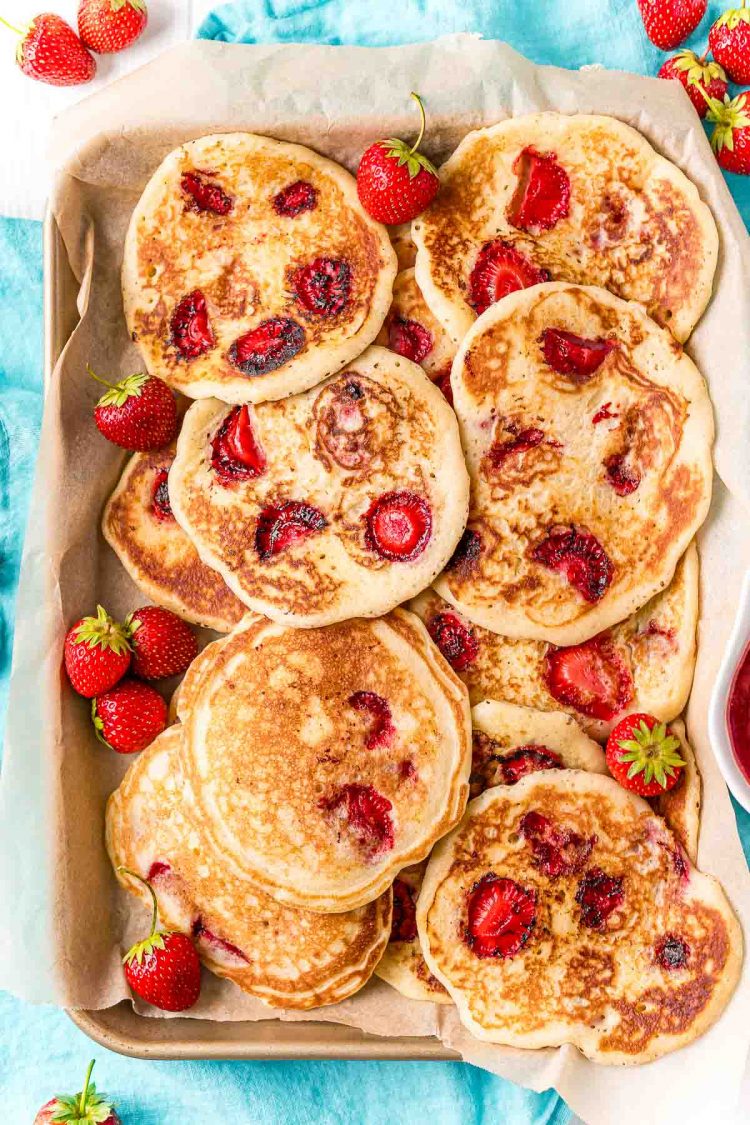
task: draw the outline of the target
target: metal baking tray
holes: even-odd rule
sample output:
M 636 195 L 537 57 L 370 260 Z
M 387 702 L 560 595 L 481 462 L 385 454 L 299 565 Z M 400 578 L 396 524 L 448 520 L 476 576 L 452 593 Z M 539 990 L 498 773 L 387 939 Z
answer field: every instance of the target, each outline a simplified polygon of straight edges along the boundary
M 95 1042 L 118 1053 L 140 1058 L 161 1059 L 209 1058 L 218 1059 L 300 1059 L 457 1060 L 461 1056 L 447 1049 L 435 1037 L 381 1037 L 366 1034 L 356 1028 L 314 1021 L 286 1022 L 271 1017 L 262 1021 L 220 1021 L 186 1018 L 154 1018 L 137 1015 L 129 1002 L 125 1001 L 105 1010 L 72 1010 L 67 1013 L 75 1024 Z M 44 221 L 44 380 L 47 388 L 58 358 L 78 322 L 77 296 L 78 289 L 58 227 L 49 210 Z

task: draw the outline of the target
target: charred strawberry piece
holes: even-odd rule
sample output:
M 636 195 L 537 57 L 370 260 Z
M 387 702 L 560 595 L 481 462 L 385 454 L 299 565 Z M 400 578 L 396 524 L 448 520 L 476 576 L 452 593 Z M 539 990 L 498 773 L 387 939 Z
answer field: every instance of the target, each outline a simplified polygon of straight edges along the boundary
M 570 179 L 554 153 L 542 153 L 530 146 L 524 149 L 515 160 L 512 170 L 518 175 L 518 184 L 507 212 L 508 221 L 518 229 L 535 233 L 551 229 L 562 219 L 568 216 L 570 200 Z
M 546 875 L 552 879 L 579 872 L 586 865 L 596 841 L 596 836 L 586 837 L 566 829 L 557 827 L 548 818 L 537 812 L 531 811 L 523 816 L 520 823 L 521 833 L 529 844 L 533 853 L 535 865 Z
M 611 561 L 594 535 L 584 529 L 573 527 L 562 527 L 554 530 L 531 550 L 530 556 L 535 562 L 564 575 L 569 584 L 589 603 L 597 602 L 604 596 L 612 580 L 614 569 Z
M 687 965 L 690 954 L 690 947 L 683 939 L 676 935 L 669 933 L 657 945 L 655 951 L 655 959 L 661 968 L 669 971 L 682 968 Z
M 455 614 L 445 611 L 432 617 L 427 624 L 428 632 L 444 657 L 455 671 L 462 672 L 476 659 L 479 649 L 478 641 L 471 629 L 465 626 Z
M 273 197 L 273 207 L 278 215 L 288 217 L 295 217 L 303 213 L 314 209 L 317 205 L 318 193 L 315 187 L 307 181 L 298 180 L 283 189 Z
M 526 257 L 509 243 L 498 239 L 483 244 L 469 278 L 469 304 L 479 315 L 494 303 L 513 292 L 548 281 L 551 277 L 547 270 L 539 269 Z
M 536 891 L 525 888 L 514 880 L 489 872 L 473 886 L 468 898 L 467 913 L 466 942 L 479 958 L 494 957 L 506 958 L 516 955 L 527 942 L 536 920 Z
M 248 406 L 233 406 L 226 416 L 211 443 L 212 455 L 211 462 L 212 468 L 223 483 L 229 483 L 256 478 L 266 471 L 267 464 L 266 457 L 254 431 Z
M 210 323 L 205 298 L 200 290 L 195 290 L 181 299 L 174 310 L 170 322 L 170 342 L 176 349 L 182 358 L 192 360 L 202 355 L 215 346 L 215 338 Z
M 433 346 L 433 336 L 425 327 L 415 320 L 395 316 L 391 321 L 388 328 L 389 347 L 394 352 L 416 363 L 421 363 L 431 351 Z
M 382 696 L 370 691 L 359 691 L 350 696 L 348 702 L 356 711 L 368 714 L 372 720 L 371 728 L 364 743 L 368 749 L 386 748 L 392 744 L 396 732 L 393 724 L 390 706 Z
M 595 338 L 587 339 L 561 329 L 547 328 L 543 332 L 539 340 L 546 363 L 559 374 L 566 376 L 579 386 L 587 383 L 596 373 L 606 358 L 617 345 L 614 341 L 603 338 Z
M 301 540 L 324 530 L 329 525 L 321 512 L 311 505 L 298 501 L 288 501 L 278 505 L 271 505 L 262 510 L 258 518 L 255 539 L 255 547 L 261 561 L 266 561 Z
M 503 784 L 514 785 L 528 774 L 539 771 L 562 768 L 563 764 L 559 755 L 543 746 L 524 746 L 501 758 L 498 764 Z
M 448 571 L 469 572 L 480 556 L 482 543 L 479 533 L 470 529 L 466 528 L 453 554 L 446 567 Z
M 342 312 L 349 300 L 351 291 L 351 268 L 346 260 L 326 257 L 318 257 L 312 262 L 294 272 L 292 285 L 297 301 L 307 312 L 322 316 L 335 316 Z
M 222 938 L 206 927 L 199 916 L 192 925 L 192 936 L 195 941 L 203 941 L 211 947 L 213 951 L 247 962 L 248 958 L 236 945 Z
M 196 212 L 211 212 L 218 215 L 224 216 L 230 213 L 233 208 L 233 199 L 225 193 L 219 184 L 209 181 L 205 177 L 211 174 L 194 171 L 184 173 L 181 178 L 181 191 L 188 197 L 189 201 L 186 205 L 187 209 Z
M 580 881 L 574 898 L 581 908 L 581 923 L 593 929 L 602 930 L 608 917 L 624 902 L 623 879 L 620 877 L 607 875 L 598 866 L 589 870 Z
M 406 882 L 397 878 L 393 885 L 393 909 L 390 941 L 413 941 L 417 938 L 416 909 L 412 889 Z
M 392 807 L 391 802 L 376 790 L 373 786 L 351 783 L 345 785 L 329 799 L 324 799 L 319 802 L 319 807 L 346 821 L 357 841 L 371 856 L 375 856 L 392 848 L 394 843 L 394 830 L 390 814 Z
M 472 798 L 482 793 L 485 789 L 500 785 L 513 785 L 529 773 L 550 769 L 562 768 L 562 761 L 557 754 L 543 746 L 522 746 L 509 753 L 505 753 L 500 743 L 481 731 L 474 730 L 472 741 L 472 763 L 470 779 L 470 793 Z
M 161 469 L 155 476 L 152 492 L 152 513 L 159 521 L 166 521 L 174 519 L 169 496 L 168 487 L 168 469 Z
M 231 346 L 228 353 L 229 361 L 245 374 L 252 377 L 265 375 L 277 369 L 300 352 L 305 342 L 305 333 L 303 328 L 289 317 L 277 317 L 267 319 L 239 338 Z
M 424 551 L 431 537 L 432 523 L 431 511 L 424 498 L 408 491 L 385 493 L 372 503 L 365 517 L 367 546 L 389 561 L 412 561 Z
M 618 496 L 628 496 L 638 489 L 642 477 L 633 467 L 629 465 L 625 454 L 615 454 L 605 460 L 604 465 L 608 481 Z
M 493 443 L 487 455 L 490 466 L 496 470 L 501 468 L 509 458 L 525 453 L 541 444 L 544 439 L 544 433 L 540 428 L 530 427 L 522 430 L 516 435 L 505 441 Z
M 593 718 L 608 722 L 627 707 L 633 697 L 634 689 L 632 675 L 622 656 L 605 635 L 576 646 L 549 650 L 545 659 L 545 681 L 550 694 L 559 702 Z

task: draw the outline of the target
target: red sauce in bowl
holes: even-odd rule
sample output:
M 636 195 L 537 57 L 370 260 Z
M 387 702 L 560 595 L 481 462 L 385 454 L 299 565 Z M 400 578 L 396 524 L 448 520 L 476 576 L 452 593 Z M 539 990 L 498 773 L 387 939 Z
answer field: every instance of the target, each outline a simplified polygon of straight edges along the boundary
M 728 694 L 726 715 L 729 738 L 736 761 L 745 777 L 750 781 L 750 644 L 745 649 L 736 670 Z

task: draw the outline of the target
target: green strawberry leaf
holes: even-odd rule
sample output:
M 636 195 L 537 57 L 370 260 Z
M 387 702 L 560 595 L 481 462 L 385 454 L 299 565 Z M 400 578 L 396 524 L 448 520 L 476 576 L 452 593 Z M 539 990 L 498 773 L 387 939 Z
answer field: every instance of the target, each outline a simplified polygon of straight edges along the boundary
M 113 386 L 102 395 L 98 401 L 97 406 L 110 406 L 123 407 L 130 397 L 140 397 L 143 388 L 149 379 L 148 373 L 139 373 L 128 376 Z

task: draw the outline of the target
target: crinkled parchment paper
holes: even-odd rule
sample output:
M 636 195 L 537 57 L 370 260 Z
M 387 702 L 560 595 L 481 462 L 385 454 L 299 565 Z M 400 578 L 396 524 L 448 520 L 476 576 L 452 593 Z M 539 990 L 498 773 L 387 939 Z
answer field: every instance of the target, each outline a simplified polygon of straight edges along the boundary
M 58 176 L 51 202 L 77 283 L 80 320 L 55 370 L 48 396 L 21 583 L 5 764 L 0 797 L 0 984 L 31 1000 L 92 1009 L 109 1006 L 127 996 L 119 959 L 122 946 L 148 923 L 144 910 L 124 903 L 107 864 L 102 842 L 103 804 L 128 763 L 95 742 L 86 705 L 62 682 L 61 647 L 66 625 L 101 601 L 119 615 L 143 601 L 97 530 L 102 508 L 125 459 L 98 435 L 90 418 L 98 387 L 85 376 L 85 364 L 115 375 L 140 369 L 139 355 L 128 339 L 121 308 L 119 267 L 126 224 L 145 181 L 166 152 L 180 142 L 214 130 L 248 129 L 308 145 L 354 169 L 361 150 L 375 138 L 414 132 L 409 90 L 423 94 L 429 114 L 428 150 L 443 159 L 470 128 L 540 109 L 610 113 L 634 125 L 694 179 L 720 225 L 722 248 L 713 301 L 687 346 L 710 384 L 718 422 L 716 499 L 702 535 L 702 608 L 698 668 L 687 722 L 705 783 L 700 867 L 719 876 L 750 934 L 750 883 L 729 800 L 709 745 L 706 726 L 707 698 L 733 618 L 741 579 L 750 562 L 747 503 L 750 496 L 750 243 L 693 111 L 680 85 L 604 71 L 577 73 L 533 66 L 502 44 L 459 37 L 428 44 L 391 49 L 186 44 L 64 114 L 55 129 Z M 378 1034 L 438 1035 L 466 1059 L 538 1091 L 554 1085 L 585 1120 L 596 1123 L 731 1121 L 750 1042 L 750 985 L 747 973 L 719 1024 L 692 1046 L 646 1067 L 621 1069 L 592 1065 L 571 1048 L 526 1053 L 478 1043 L 460 1028 L 452 1009 L 407 1001 L 378 980 L 347 1002 L 315 1013 L 314 1019 L 351 1024 Z M 269 1009 L 209 975 L 195 1016 L 224 1020 L 268 1019 Z

